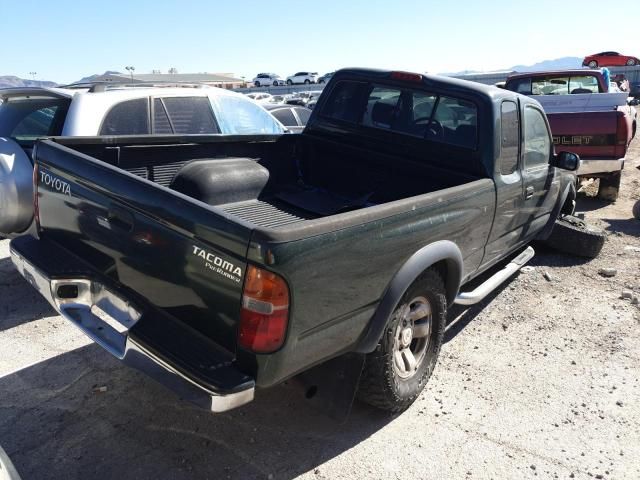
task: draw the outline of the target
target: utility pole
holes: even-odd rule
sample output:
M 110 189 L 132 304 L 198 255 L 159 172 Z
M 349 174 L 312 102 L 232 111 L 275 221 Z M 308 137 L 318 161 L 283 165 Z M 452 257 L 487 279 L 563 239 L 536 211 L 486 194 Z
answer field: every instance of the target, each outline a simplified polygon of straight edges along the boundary
M 135 67 L 133 66 L 125 66 L 125 69 L 130 72 L 131 80 L 133 83 L 133 72 L 135 71 Z
M 29 75 L 31 75 L 33 80 L 35 80 L 35 78 L 37 74 L 37 72 L 33 71 L 29 72 Z

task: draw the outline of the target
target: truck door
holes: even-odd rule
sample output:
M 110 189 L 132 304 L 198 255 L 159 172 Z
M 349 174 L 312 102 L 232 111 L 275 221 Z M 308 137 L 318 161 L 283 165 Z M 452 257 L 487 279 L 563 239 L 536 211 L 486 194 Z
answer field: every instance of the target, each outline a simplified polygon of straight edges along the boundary
M 523 182 L 520 160 L 521 132 L 520 109 L 516 101 L 505 101 L 501 103 L 500 122 L 500 141 L 499 150 L 496 154 L 497 159 L 495 163 L 494 178 L 496 185 L 497 197 L 496 210 L 494 224 L 486 249 L 483 263 L 489 263 L 517 244 L 522 241 L 523 231 L 525 220 L 521 213 L 524 205 Z
M 538 231 L 548 221 L 553 205 L 554 195 L 549 195 L 553 176 L 549 160 L 553 154 L 550 130 L 545 115 L 537 106 L 526 104 L 523 109 L 521 163 L 522 169 L 524 206 L 521 213 L 523 226 L 523 237 L 529 237 Z

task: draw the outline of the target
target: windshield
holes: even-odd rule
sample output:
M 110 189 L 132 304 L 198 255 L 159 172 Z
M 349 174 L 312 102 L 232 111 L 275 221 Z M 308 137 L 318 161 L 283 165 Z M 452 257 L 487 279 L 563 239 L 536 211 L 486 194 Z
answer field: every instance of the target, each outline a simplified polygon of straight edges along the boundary
M 224 95 L 214 98 L 214 105 L 216 112 L 216 116 L 220 125 L 221 133 L 226 134 L 280 134 L 284 133 L 284 129 L 268 112 L 258 105 L 241 96 Z
M 61 134 L 64 121 L 69 104 L 69 99 L 45 98 L 31 98 L 25 97 L 15 98 L 11 97 L 0 104 L 0 137 L 9 137 L 21 142 L 29 142 L 41 137 Z

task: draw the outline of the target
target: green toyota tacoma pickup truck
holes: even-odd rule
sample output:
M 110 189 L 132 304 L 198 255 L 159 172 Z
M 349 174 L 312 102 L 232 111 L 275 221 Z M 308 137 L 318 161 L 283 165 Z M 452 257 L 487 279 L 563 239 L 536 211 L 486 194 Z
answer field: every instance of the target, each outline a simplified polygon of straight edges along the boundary
M 305 379 L 308 395 L 324 393 L 330 402 L 339 397 L 349 406 L 355 395 L 374 406 L 396 412 L 407 408 L 418 396 L 433 371 L 442 342 L 448 305 L 477 303 L 534 255 L 527 242 L 551 235 L 558 216 L 573 212 L 578 157 L 570 152 L 555 156 L 548 123 L 538 101 L 513 92 L 460 80 L 402 72 L 350 69 L 336 72 L 325 89 L 304 132 L 298 135 L 48 138 L 35 144 L 34 207 L 37 236 L 22 236 L 11 241 L 11 256 L 18 270 L 66 318 L 112 354 L 176 390 L 182 396 L 218 413 L 252 401 L 256 389 L 273 386 L 293 377 Z M 516 257 L 473 290 L 465 292 L 466 283 L 509 257 Z

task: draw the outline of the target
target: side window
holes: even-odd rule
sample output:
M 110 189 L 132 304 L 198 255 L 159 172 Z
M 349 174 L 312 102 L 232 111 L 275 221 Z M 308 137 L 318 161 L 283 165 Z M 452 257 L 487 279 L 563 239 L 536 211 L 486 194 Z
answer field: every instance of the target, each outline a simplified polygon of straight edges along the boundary
M 212 99 L 221 133 L 226 134 L 279 134 L 283 133 L 283 128 L 269 113 L 257 104 L 241 95 L 218 95 Z
M 112 107 L 104 120 L 100 131 L 100 135 L 137 135 L 150 133 L 149 123 L 148 100 L 146 97 L 138 99 L 125 101 Z
M 328 99 L 325 104 L 321 113 L 323 115 L 335 119 L 354 123 L 359 121 L 362 114 L 362 110 L 365 99 L 367 83 L 348 81 L 342 81 L 337 83 L 332 90 Z
M 166 97 L 161 100 L 165 107 L 175 134 L 202 134 L 219 133 L 213 114 L 208 97 Z
M 525 168 L 530 169 L 548 165 L 551 151 L 551 143 L 549 133 L 542 113 L 534 108 L 528 106 L 525 108 L 524 121 L 524 164 Z
M 291 110 L 292 109 L 285 108 L 279 109 L 272 111 L 273 116 L 285 126 L 297 126 L 297 122 L 294 115 Z
M 153 134 L 172 134 L 173 132 L 169 119 L 161 99 L 155 97 L 154 102 L 153 125 Z
M 517 105 L 515 102 L 505 101 L 501 107 L 501 136 L 500 173 L 503 175 L 508 175 L 516 171 L 518 163 L 519 137 L 519 118 Z

